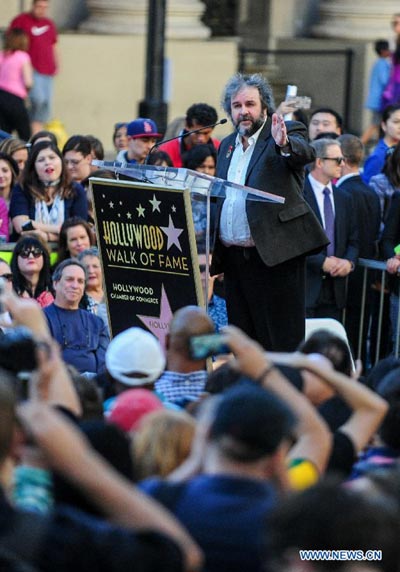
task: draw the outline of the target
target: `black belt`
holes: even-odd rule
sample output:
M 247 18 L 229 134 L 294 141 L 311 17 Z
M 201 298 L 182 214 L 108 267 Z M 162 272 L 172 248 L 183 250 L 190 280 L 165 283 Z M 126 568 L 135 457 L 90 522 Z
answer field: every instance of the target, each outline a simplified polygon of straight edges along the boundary
M 244 260 L 249 260 L 252 255 L 256 250 L 255 246 L 246 247 L 244 246 L 232 245 L 228 247 L 227 247 L 230 251 L 236 255 L 243 256 Z

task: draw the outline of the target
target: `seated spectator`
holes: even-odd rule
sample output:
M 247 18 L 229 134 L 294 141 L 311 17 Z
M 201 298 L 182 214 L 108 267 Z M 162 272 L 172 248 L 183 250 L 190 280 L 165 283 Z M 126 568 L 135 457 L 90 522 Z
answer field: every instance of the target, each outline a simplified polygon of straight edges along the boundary
M 7 154 L 17 163 L 19 171 L 19 177 L 20 177 L 28 158 L 28 146 L 26 142 L 20 139 L 13 137 L 4 140 L 0 145 L 0 152 Z
M 226 304 L 225 300 L 214 292 L 215 279 L 224 275 L 219 275 L 210 276 L 208 272 L 208 282 L 206 282 L 206 255 L 200 254 L 199 257 L 200 274 L 202 286 L 205 297 L 207 297 L 208 305 L 207 311 L 214 324 L 217 333 L 220 329 L 228 324 Z
M 3 258 L 0 258 L 0 278 L 4 280 L 4 287 L 6 292 L 10 293 L 13 289 L 13 284 L 12 282 L 13 278 L 10 266 Z M 1 312 L 0 311 L 1 330 L 4 331 L 8 328 L 3 324 L 10 324 L 11 326 L 12 321 L 11 317 L 7 311 L 3 308 Z
M 92 150 L 91 142 L 87 137 L 80 135 L 74 135 L 67 140 L 62 150 L 63 158 L 71 179 L 76 182 L 81 183 L 81 181 L 89 177 L 91 172 Z
M 190 106 L 186 111 L 185 124 L 184 128 L 181 132 L 180 137 L 161 144 L 159 149 L 168 153 L 173 163 L 174 167 L 183 167 L 186 154 L 190 149 L 198 145 L 208 145 L 215 153 L 219 147 L 220 143 L 217 139 L 212 138 L 213 128 L 208 126 L 215 124 L 218 120 L 218 116 L 215 108 L 205 103 L 197 103 Z M 190 130 L 201 130 L 196 133 L 188 134 Z
M 0 234 L 6 242 L 9 240 L 10 232 L 9 206 L 12 190 L 17 180 L 19 172 L 16 162 L 8 155 L 0 151 Z
M 114 129 L 112 138 L 115 149 L 117 153 L 126 151 L 128 147 L 127 130 L 127 122 L 119 122 L 114 125 Z
M 80 418 L 82 421 L 97 420 L 103 420 L 103 402 L 101 390 L 98 386 L 95 379 L 90 379 L 81 375 L 73 366 L 68 365 L 67 368 L 74 388 L 79 399 L 82 411 Z
M 268 391 L 246 381 L 228 390 L 211 404 L 209 413 L 200 417 L 196 438 L 203 457 L 199 467 L 201 472 L 184 482 L 171 482 L 154 479 L 145 480 L 140 484 L 143 490 L 161 502 L 174 513 L 199 543 L 205 554 L 205 569 L 210 572 L 242 572 L 247 569 L 255 572 L 263 570 L 265 545 L 264 538 L 268 531 L 268 518 L 278 501 L 277 482 L 285 471 L 284 458 L 284 444 L 291 434 L 294 426 L 294 416 L 285 403 Z
M 79 216 L 86 220 L 88 216 L 87 202 L 84 190 L 81 186 L 71 181 L 68 173 L 64 167 L 61 153 L 52 143 L 44 141 L 35 144 L 32 148 L 21 182 L 14 187 L 10 204 L 10 214 L 16 235 L 28 230 L 33 230 L 45 240 L 58 240 L 60 229 L 64 221 L 72 216 Z
M 350 351 L 345 341 L 325 330 L 319 330 L 314 332 L 299 348 L 308 362 L 305 368 L 301 368 L 304 382 L 303 392 L 318 409 L 319 413 L 327 422 L 331 429 L 333 436 L 333 446 L 328 465 L 327 471 L 337 473 L 344 477 L 349 476 L 352 467 L 358 455 L 370 441 L 383 419 L 387 409 L 385 401 L 358 381 L 352 371 Z M 327 358 L 330 367 L 320 367 L 318 355 Z
M 79 421 L 79 428 L 86 437 L 95 451 L 115 469 L 115 471 L 133 484 L 134 468 L 134 462 L 132 457 L 130 440 L 126 434 L 116 426 L 105 422 L 102 418 L 97 420 L 83 421 Z M 95 516 L 106 518 L 108 516 L 94 504 L 87 496 L 82 494 L 79 489 L 72 483 L 56 472 L 52 472 L 54 497 L 54 506 L 66 506 L 75 508 Z
M 268 569 L 281 570 L 288 572 L 302 571 L 317 572 L 326 572 L 334 570 L 338 572 L 392 572 L 397 570 L 400 559 L 399 537 L 399 510 L 398 505 L 391 496 L 377 492 L 370 494 L 359 492 L 332 482 L 325 482 L 284 500 L 274 513 L 270 523 L 270 532 L 264 539 L 271 541 L 272 558 L 267 559 Z M 322 560 L 306 559 L 301 557 L 300 550 L 335 551 L 339 554 L 343 551 L 361 552 L 361 559 L 371 550 L 380 550 L 382 555 L 371 562 L 366 558 L 362 561 L 337 560 L 333 563 L 331 559 Z
M 100 460 L 88 443 L 66 418 L 43 401 L 45 393 L 51 404 L 68 381 L 62 360 L 54 353 L 50 360 L 41 360 L 39 375 L 32 390 L 37 399 L 19 406 L 18 417 L 25 434 L 40 447 L 40 455 L 45 457 L 51 469 L 58 471 L 69 481 L 74 483 L 86 498 L 90 498 L 100 512 L 107 515 L 107 520 L 90 518 L 72 508 L 68 510 L 57 508 L 46 517 L 16 510 L 8 501 L 2 485 L 1 497 L 2 513 L 6 518 L 0 525 L 0 535 L 3 543 L 2 566 L 6 551 L 19 564 L 27 563 L 40 570 L 49 569 L 66 572 L 72 568 L 113 572 L 118 570 L 150 572 L 166 567 L 172 572 L 182 572 L 184 558 L 189 568 L 202 566 L 200 552 L 189 536 L 174 519 L 136 491 L 134 485 L 128 486 L 105 462 Z M 2 474 L 14 448 L 16 411 L 14 394 L 2 374 L 0 383 L 1 455 L 0 467 Z M 3 301 L 18 323 L 31 326 L 39 339 L 49 341 L 49 334 L 40 308 L 33 301 L 20 299 L 8 294 Z M 27 549 L 33 542 L 37 549 Z
M 17 181 L 19 174 L 19 170 L 16 161 L 7 154 L 3 152 L 0 152 L 0 171 L 1 175 L 0 184 L 0 196 L 5 202 L 8 207 L 10 202 L 11 194 L 13 188 Z
M 61 227 L 59 235 L 58 246 L 57 261 L 59 263 L 68 258 L 74 258 L 78 256 L 80 252 L 89 248 L 95 244 L 95 237 L 91 228 L 88 222 L 80 217 L 70 217 L 69 219 L 65 220 Z
M 123 150 L 118 153 L 116 160 L 130 164 L 134 164 L 136 163 L 143 164 L 152 148 L 161 136 L 158 130 L 156 123 L 150 118 L 138 118 L 127 124 L 127 135 L 128 143 L 127 150 Z
M 75 259 L 66 259 L 57 266 L 53 274 L 53 281 L 55 293 L 55 302 L 44 309 L 51 334 L 60 345 L 64 362 L 73 365 L 79 372 L 91 377 L 102 372 L 105 367 L 105 354 L 109 341 L 109 336 L 102 320 L 93 314 L 79 308 L 79 304 L 83 296 L 87 278 L 85 267 Z
M 215 329 L 212 321 L 203 308 L 195 306 L 187 306 L 176 311 L 171 321 L 169 331 L 166 336 L 166 345 L 167 369 L 155 383 L 156 391 L 163 395 L 167 401 L 174 402 L 186 396 L 198 397 L 203 393 L 207 377 L 206 360 L 193 360 L 189 353 L 189 341 L 191 336 L 214 333 Z
M 101 263 L 98 248 L 96 247 L 93 247 L 80 251 L 77 257 L 80 262 L 85 266 L 87 273 L 87 279 L 85 291 L 85 294 L 81 302 L 81 307 L 98 316 L 102 319 L 107 328 L 108 333 L 109 331 L 109 327 L 107 309 L 105 294 L 103 287 L 103 276 Z
M 182 464 L 189 455 L 195 431 L 195 421 L 192 416 L 183 411 L 172 411 L 168 409 L 163 409 L 149 414 L 141 421 L 133 436 L 133 445 L 136 476 L 138 480 L 153 476 L 166 477 Z
M 400 133 L 398 127 L 398 123 L 400 119 L 400 104 L 386 106 L 382 113 L 382 118 L 380 126 L 383 133 L 372 153 L 368 156 L 364 164 L 362 175 L 364 182 L 368 184 L 373 176 L 381 173 L 384 166 L 387 153 L 390 147 L 395 146 L 400 140 Z
M 163 151 L 156 150 L 152 152 L 151 152 L 148 158 L 147 163 L 148 165 L 168 167 L 173 167 L 173 165 L 171 159 L 167 153 Z
M 386 154 L 382 171 L 370 178 L 369 185 L 376 193 L 379 199 L 380 205 L 381 222 L 380 227 L 380 234 L 382 234 L 387 220 L 394 194 L 400 192 L 400 142 L 394 146 L 389 148 Z
M 354 465 L 351 477 L 355 478 L 365 474 L 375 469 L 383 470 L 384 469 L 393 468 L 400 457 L 400 367 L 396 368 L 382 378 L 376 389 L 377 393 L 388 402 L 389 408 L 379 428 L 373 443 L 363 452 L 355 465 Z
M 85 135 L 86 139 L 90 142 L 91 148 L 91 154 L 92 160 L 98 160 L 103 161 L 105 155 L 104 148 L 102 143 L 99 139 L 92 135 Z M 95 171 L 99 167 L 93 166 L 91 164 L 91 172 Z
M 205 144 L 193 146 L 185 155 L 183 167 L 211 176 L 215 176 L 216 168 L 216 152 L 215 148 Z M 193 219 L 198 253 L 206 253 L 207 213 L 207 205 L 205 197 L 195 193 L 191 195 L 191 200 Z M 211 239 L 214 222 L 210 220 L 210 237 Z M 214 210 L 211 205 L 212 210 L 211 215 L 213 218 Z
M 141 328 L 132 327 L 116 335 L 108 346 L 106 354 L 106 367 L 109 378 L 108 385 L 105 389 L 108 395 L 117 396 L 131 388 L 144 388 L 150 390 L 154 389 L 154 383 L 163 371 L 165 366 L 165 357 L 159 341 L 149 332 Z M 110 411 L 114 405 L 115 397 L 110 397 L 104 404 L 106 413 Z
M 51 131 L 45 130 L 41 130 L 32 135 L 33 136 L 29 139 L 29 143 L 31 147 L 40 142 L 47 141 L 47 142 L 51 142 L 54 146 L 58 147 L 58 143 L 56 135 Z
M 165 409 L 162 402 L 155 394 L 148 389 L 142 388 L 125 389 L 115 400 L 107 418 L 109 422 L 116 425 L 125 432 L 133 434 L 138 428 L 144 418 L 153 412 Z
M 15 245 L 11 261 L 12 276 L 14 289 L 18 296 L 32 298 L 36 300 L 42 308 L 43 308 L 54 302 L 54 293 L 52 283 L 49 251 L 43 242 L 36 237 L 27 235 L 20 238 Z

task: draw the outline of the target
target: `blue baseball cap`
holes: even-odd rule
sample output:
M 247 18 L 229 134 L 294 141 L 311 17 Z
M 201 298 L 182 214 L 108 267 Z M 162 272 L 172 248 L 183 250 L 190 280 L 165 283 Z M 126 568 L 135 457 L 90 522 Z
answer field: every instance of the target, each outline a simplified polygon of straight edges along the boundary
M 138 118 L 131 122 L 127 124 L 127 135 L 131 137 L 136 138 L 152 137 L 159 138 L 163 136 L 158 132 L 156 123 L 152 119 L 148 118 Z

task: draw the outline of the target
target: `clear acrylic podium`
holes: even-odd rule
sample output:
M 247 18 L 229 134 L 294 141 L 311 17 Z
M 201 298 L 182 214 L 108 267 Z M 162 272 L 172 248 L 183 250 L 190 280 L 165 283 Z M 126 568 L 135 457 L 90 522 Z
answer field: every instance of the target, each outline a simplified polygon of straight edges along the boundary
M 177 189 L 189 189 L 192 201 L 199 201 L 204 204 L 204 210 L 206 223 L 205 234 L 205 261 L 206 283 L 208 282 L 209 270 L 211 211 L 211 200 L 224 199 L 232 193 L 242 193 L 247 200 L 283 204 L 285 201 L 284 197 L 242 185 L 230 182 L 220 178 L 210 176 L 199 172 L 184 168 L 165 167 L 142 164 L 129 164 L 118 162 L 93 160 L 92 165 L 104 170 L 108 170 L 115 174 L 117 178 L 122 175 L 136 181 L 167 187 L 173 187 Z M 207 295 L 205 298 L 207 308 Z

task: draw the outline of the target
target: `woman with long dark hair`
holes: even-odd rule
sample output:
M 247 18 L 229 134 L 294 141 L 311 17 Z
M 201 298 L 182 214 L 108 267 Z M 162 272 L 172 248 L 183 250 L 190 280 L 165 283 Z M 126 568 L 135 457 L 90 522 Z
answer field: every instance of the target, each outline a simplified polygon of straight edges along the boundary
M 389 148 L 395 146 L 400 140 L 400 103 L 388 106 L 383 110 L 381 125 L 382 136 L 379 140 L 375 148 L 365 161 L 362 177 L 365 183 L 369 184 L 371 177 L 380 173 L 384 167 L 387 151 L 388 153 Z
M 45 307 L 54 301 L 50 264 L 50 255 L 45 245 L 41 240 L 34 236 L 27 235 L 20 238 L 16 244 L 13 253 L 11 261 L 11 267 L 13 279 L 13 287 L 18 296 L 28 298 L 34 298 L 43 307 Z
M 18 173 L 18 167 L 15 161 L 7 154 L 0 151 L 0 233 L 3 241 L 8 241 L 10 233 L 9 205 L 11 194 L 13 187 L 17 181 Z
M 381 232 L 382 232 L 391 204 L 392 198 L 395 193 L 400 191 L 400 142 L 395 146 L 389 148 L 387 152 L 384 166 L 381 173 L 378 174 L 371 177 L 369 184 L 372 189 L 376 192 L 379 198 L 381 207 Z
M 87 221 L 88 209 L 85 191 L 79 184 L 72 182 L 63 161 L 60 150 L 51 141 L 43 141 L 33 146 L 22 176 L 22 181 L 14 188 L 10 205 L 10 214 L 15 232 L 19 235 L 26 231 L 33 231 L 46 241 L 50 240 L 57 241 L 63 221 L 72 216 L 79 216 Z

